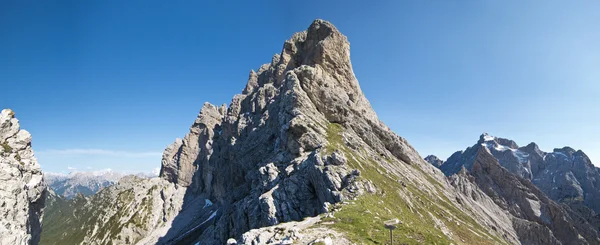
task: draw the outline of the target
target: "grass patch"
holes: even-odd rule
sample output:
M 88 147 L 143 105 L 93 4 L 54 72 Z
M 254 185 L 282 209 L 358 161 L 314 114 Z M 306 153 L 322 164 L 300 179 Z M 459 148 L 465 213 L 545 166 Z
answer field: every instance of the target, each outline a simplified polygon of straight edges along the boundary
M 342 147 L 344 145 L 342 136 L 343 128 L 340 124 L 334 123 L 330 123 L 327 127 L 327 139 L 328 143 L 326 147 L 325 148 L 325 154 L 327 154 L 331 153 L 337 149 Z
M 139 236 L 152 224 L 153 198 L 149 196 L 144 197 L 140 200 L 136 200 L 134 189 L 121 189 L 113 187 L 108 187 L 89 197 L 77 196 L 70 200 L 54 196 L 48 199 L 43 220 L 43 226 L 40 245 L 82 244 L 86 237 L 93 241 L 103 241 L 99 244 L 112 244 L 104 241 L 111 240 L 117 244 L 134 244 L 143 237 Z M 132 237 L 123 237 L 121 233 L 125 228 L 132 232 Z M 148 194 L 158 190 L 158 186 L 154 185 L 149 188 Z
M 12 152 L 12 146 L 11 148 L 8 144 L 8 142 L 3 142 L 5 143 L 0 144 L 2 146 L 3 152 L 9 153 Z
M 346 234 L 349 239 L 358 244 L 389 244 L 389 231 L 384 228 L 383 222 L 390 219 L 399 218 L 403 223 L 393 232 L 394 244 L 507 244 L 503 240 L 490 234 L 469 216 L 456 207 L 441 193 L 431 194 L 421 190 L 412 183 L 400 183 L 400 176 L 381 174 L 388 172 L 373 159 L 361 160 L 359 155 L 345 146 L 342 135 L 343 127 L 338 124 L 329 124 L 327 138 L 329 143 L 325 148 L 325 154 L 338 150 L 342 151 L 347 157 L 349 167 L 362 170 L 359 180 L 363 179 L 372 181 L 377 188 L 378 192 L 374 194 L 365 194 L 345 205 L 341 206 L 341 210 L 336 211 L 333 218 L 324 218 L 321 225 L 331 227 Z M 430 176 L 417 166 L 410 165 L 424 176 L 436 189 L 443 188 L 442 184 Z M 441 226 L 445 227 L 452 233 L 448 236 L 441 231 Z

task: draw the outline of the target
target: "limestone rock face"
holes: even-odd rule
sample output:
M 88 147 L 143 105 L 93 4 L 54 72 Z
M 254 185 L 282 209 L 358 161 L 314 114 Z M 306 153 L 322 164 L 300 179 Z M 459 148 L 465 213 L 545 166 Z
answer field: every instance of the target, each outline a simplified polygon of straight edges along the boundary
M 519 244 L 520 237 L 517 234 L 517 228 L 513 226 L 512 222 L 513 218 L 508 211 L 504 210 L 495 203 L 495 201 L 479 188 L 474 177 L 469 174 L 467 170 L 463 168 L 460 172 L 449 177 L 450 184 L 461 194 L 456 197 L 461 206 L 467 207 L 472 210 L 483 223 L 495 230 L 499 232 L 503 239 L 513 244 Z M 532 243 L 536 245 L 540 243 Z
M 0 244 L 37 244 L 40 238 L 42 213 L 43 211 L 46 192 L 46 186 L 43 180 L 43 175 L 31 147 L 31 142 L 32 138 L 30 133 L 20 129 L 19 122 L 14 116 L 14 111 L 5 108 L 0 114 L 0 236 Z
M 347 245 L 354 244 L 339 233 L 330 229 L 313 227 L 320 221 L 320 217 L 311 217 L 299 222 L 290 222 L 281 224 L 274 226 L 255 229 L 249 231 L 243 234 L 239 242 L 234 239 L 229 240 L 229 244 L 240 245 L 271 244 L 308 244 Z
M 191 128 L 189 133 L 182 139 L 178 139 L 165 150 L 162 161 L 161 176 L 170 181 L 186 187 L 190 185 L 193 181 L 194 173 L 198 170 L 198 166 L 202 166 L 203 162 L 207 161 L 212 153 L 212 140 L 219 126 L 224 116 L 225 107 L 218 108 L 208 103 L 205 103 Z

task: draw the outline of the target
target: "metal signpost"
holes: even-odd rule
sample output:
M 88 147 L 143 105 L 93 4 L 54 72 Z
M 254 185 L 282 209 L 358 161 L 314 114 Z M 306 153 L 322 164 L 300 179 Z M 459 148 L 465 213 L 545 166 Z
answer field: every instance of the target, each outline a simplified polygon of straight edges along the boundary
M 397 219 L 393 219 L 384 222 L 384 227 L 389 230 L 390 230 L 390 245 L 393 245 L 393 230 L 397 228 L 397 226 L 403 224 Z

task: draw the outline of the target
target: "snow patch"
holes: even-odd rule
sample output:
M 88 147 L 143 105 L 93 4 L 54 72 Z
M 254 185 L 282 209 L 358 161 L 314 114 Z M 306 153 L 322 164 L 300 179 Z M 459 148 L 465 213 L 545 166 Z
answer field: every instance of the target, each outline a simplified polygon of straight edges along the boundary
M 514 153 L 514 154 L 518 159 L 520 163 L 527 163 L 529 155 L 529 154 L 519 150 L 515 150 Z
M 504 145 L 496 144 L 496 146 L 494 147 L 497 151 L 501 151 L 512 150 L 514 150 Z
M 215 217 L 217 213 L 217 211 L 216 211 L 212 212 L 212 213 L 209 218 L 208 218 L 198 226 L 202 225 Z
M 502 152 L 508 150 L 516 151 L 513 149 L 507 146 L 499 144 L 495 141 L 485 141 L 487 142 L 480 144 L 483 146 L 489 149 L 490 151 L 493 147 L 494 150 Z
M 186 236 L 197 229 L 201 226 L 205 224 L 207 222 L 215 217 L 217 213 L 217 211 L 214 211 L 210 216 L 210 217 L 198 225 L 189 230 L 183 234 L 179 236 L 177 240 L 179 240 L 181 238 Z
M 205 204 L 203 208 L 206 208 L 212 206 L 213 204 L 209 199 L 205 199 Z
M 565 154 L 561 152 L 554 152 L 550 154 L 556 155 L 554 156 L 558 158 L 557 156 L 561 156 L 566 159 L 571 159 L 571 160 L 574 158 L 570 158 Z
M 494 141 L 496 138 L 487 134 L 488 133 L 484 133 L 483 137 L 484 141 Z

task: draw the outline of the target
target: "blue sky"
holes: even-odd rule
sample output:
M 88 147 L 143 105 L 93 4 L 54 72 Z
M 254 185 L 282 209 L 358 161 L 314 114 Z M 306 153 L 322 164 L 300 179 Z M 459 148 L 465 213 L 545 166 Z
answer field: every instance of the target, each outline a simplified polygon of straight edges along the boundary
M 185 134 L 205 100 L 215 104 L 229 103 L 233 95 L 242 91 L 250 70 L 268 62 L 294 32 L 305 30 L 316 17 L 329 20 L 349 38 L 354 70 L 363 90 L 381 119 L 397 133 L 406 138 L 423 156 L 433 153 L 445 158 L 453 152 L 474 144 L 482 132 L 513 139 L 522 146 L 535 140 L 546 152 L 567 145 L 584 150 L 596 164 L 600 164 L 600 100 L 597 95 L 600 90 L 600 2 L 532 1 L 382 1 L 375 4 L 362 1 L 306 1 L 291 5 L 284 1 L 270 1 L 263 4 L 227 1 L 89 1 L 0 2 L 0 107 L 14 109 L 23 127 L 33 133 L 33 146 L 44 171 L 61 172 L 95 170 L 109 168 L 121 171 L 149 171 L 160 166 L 160 156 L 166 146 Z

